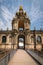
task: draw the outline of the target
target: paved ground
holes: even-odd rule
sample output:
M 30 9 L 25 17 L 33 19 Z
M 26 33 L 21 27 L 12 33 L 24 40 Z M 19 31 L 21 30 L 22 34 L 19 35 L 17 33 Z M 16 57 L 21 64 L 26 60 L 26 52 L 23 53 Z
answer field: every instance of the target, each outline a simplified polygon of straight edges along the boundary
M 31 56 L 26 53 L 26 51 L 20 49 L 18 50 L 17 51 L 9 62 L 8 65 L 37 65 L 37 64 L 31 57 Z

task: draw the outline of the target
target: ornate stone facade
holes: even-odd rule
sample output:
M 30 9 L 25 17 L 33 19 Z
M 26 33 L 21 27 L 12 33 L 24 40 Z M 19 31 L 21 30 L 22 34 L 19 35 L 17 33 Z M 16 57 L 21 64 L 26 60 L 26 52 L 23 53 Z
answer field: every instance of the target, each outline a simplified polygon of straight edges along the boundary
M 10 48 L 10 47 L 14 49 L 15 48 L 20 48 L 19 43 L 21 38 L 21 43 L 22 41 L 24 45 L 22 48 L 25 49 L 35 49 L 42 50 L 43 48 L 43 30 L 39 30 L 33 29 L 35 30 L 30 30 L 30 24 L 31 24 L 30 20 L 27 15 L 26 12 L 25 13 L 22 7 L 23 6 L 20 6 L 19 11 L 20 12 L 16 12 L 16 14 L 12 21 L 12 30 L 10 30 L 4 31 L 0 30 L 0 44 L 4 45 L 3 44 L 5 45 L 10 45 L 8 47 L 6 46 L 6 48 Z M 22 40 L 23 38 L 23 41 Z M 6 41 L 5 42 L 5 40 L 6 40 Z

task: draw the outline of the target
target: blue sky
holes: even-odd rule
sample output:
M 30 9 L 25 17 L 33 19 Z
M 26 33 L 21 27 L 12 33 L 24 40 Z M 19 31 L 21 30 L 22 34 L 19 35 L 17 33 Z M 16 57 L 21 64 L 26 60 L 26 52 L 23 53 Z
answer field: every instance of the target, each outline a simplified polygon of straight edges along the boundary
M 24 10 L 26 11 L 31 23 L 30 29 L 34 29 L 35 26 L 36 28 L 36 29 L 40 30 L 41 27 L 43 30 L 43 0 L 0 0 L 0 29 L 3 28 L 1 29 L 6 30 L 8 27 L 10 31 L 11 28 L 12 30 L 11 22 L 12 24 L 12 20 L 15 15 L 15 14 L 18 10 L 20 5 L 22 5 Z

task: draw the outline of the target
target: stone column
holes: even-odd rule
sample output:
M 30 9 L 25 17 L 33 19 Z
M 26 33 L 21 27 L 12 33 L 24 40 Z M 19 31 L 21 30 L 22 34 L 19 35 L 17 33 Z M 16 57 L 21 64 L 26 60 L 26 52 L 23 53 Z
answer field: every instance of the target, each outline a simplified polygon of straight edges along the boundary
M 43 50 L 43 33 L 41 37 L 42 37 L 42 52 Z
M 27 49 L 29 48 L 30 40 L 30 34 L 28 33 L 25 37 L 25 41 Z
M 17 49 L 17 44 L 18 40 L 17 39 L 17 35 L 14 35 L 14 37 L 12 39 L 13 44 L 12 42 L 13 46 L 13 50 L 14 48 Z
M 2 42 L 2 37 L 0 33 L 0 48 L 2 48 L 2 44 L 1 46 Z
M 25 49 L 27 49 L 27 35 L 25 35 Z
M 34 33 L 33 31 L 34 41 L 34 50 L 36 50 L 36 28 L 34 26 Z
M 2 42 L 2 37 L 0 33 L 0 45 Z
M 14 42 L 14 37 L 12 37 L 12 46 L 14 50 L 14 44 L 13 46 Z
M 6 35 L 6 44 L 9 44 L 9 35 Z

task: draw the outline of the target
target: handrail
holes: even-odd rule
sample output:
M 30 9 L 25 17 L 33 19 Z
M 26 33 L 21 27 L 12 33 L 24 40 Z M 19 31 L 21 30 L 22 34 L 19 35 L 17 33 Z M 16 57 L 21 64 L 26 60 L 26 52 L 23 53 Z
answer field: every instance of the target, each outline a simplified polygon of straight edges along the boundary
M 2 57 L 4 57 L 11 53 L 12 51 L 12 49 L 8 50 L 4 50 L 2 52 L 4 51 L 5 55 Z M 2 58 L 1 57 L 1 59 L 2 59 Z
M 10 54 L 10 53 L 6 54 L 0 59 L 0 61 Z
M 11 51 L 8 51 L 8 53 L 6 52 L 4 56 L 0 59 L 0 65 L 7 65 L 9 61 L 11 58 L 11 57 L 13 50 L 9 50 Z

